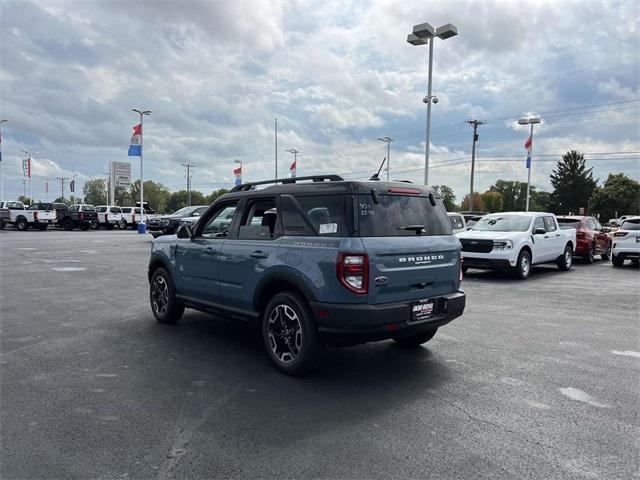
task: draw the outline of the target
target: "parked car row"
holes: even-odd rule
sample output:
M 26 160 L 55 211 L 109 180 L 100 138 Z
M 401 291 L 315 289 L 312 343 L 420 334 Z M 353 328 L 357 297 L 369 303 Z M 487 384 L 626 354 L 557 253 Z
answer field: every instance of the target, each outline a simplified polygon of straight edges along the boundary
M 140 217 L 140 207 L 95 206 L 88 204 L 78 204 L 68 205 L 64 203 L 48 202 L 36 202 L 27 207 L 22 202 L 16 201 L 0 202 L 0 230 L 7 225 L 12 225 L 17 229 L 23 231 L 31 228 L 45 231 L 49 227 L 57 227 L 69 231 L 74 229 L 87 230 L 91 228 L 96 229 L 103 227 L 110 230 L 116 227 L 121 229 L 136 228 Z M 153 219 L 156 213 L 146 209 L 142 211 L 148 219 Z

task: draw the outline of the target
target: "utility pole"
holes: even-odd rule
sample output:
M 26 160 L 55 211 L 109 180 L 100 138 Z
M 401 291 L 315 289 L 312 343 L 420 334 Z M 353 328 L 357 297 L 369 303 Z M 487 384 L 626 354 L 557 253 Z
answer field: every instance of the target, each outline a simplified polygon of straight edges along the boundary
M 275 179 L 279 178 L 278 177 L 278 121 L 276 117 L 275 119 Z
M 386 160 L 387 158 L 386 165 L 387 165 L 386 172 L 386 177 L 387 183 L 390 179 L 390 144 L 393 140 L 393 138 L 386 136 L 381 138 L 377 138 L 377 140 L 388 143 L 387 144 L 387 155 Z
M 194 165 L 190 163 L 186 163 L 181 165 L 187 169 L 187 206 L 191 206 L 191 177 L 190 172 L 193 167 L 194 169 Z
M 112 201 L 110 193 L 111 189 L 111 174 L 110 165 L 108 171 L 109 172 L 103 172 L 103 174 L 108 175 L 107 178 L 107 185 L 106 183 L 107 191 L 107 206 L 112 205 L 111 201 Z
M 1 119 L 3 120 L 0 120 L 0 201 L 4 201 L 4 184 L 2 170 L 2 159 L 1 144 L 2 140 L 1 127 L 3 123 L 7 123 L 9 121 L 5 119 Z
M 64 181 L 69 177 L 56 177 L 61 183 L 61 196 L 64 202 Z
M 465 121 L 473 127 L 472 157 L 471 170 L 470 184 L 469 205 L 469 211 L 473 211 L 473 202 L 474 184 L 475 164 L 475 160 L 476 144 L 479 138 L 477 131 L 478 126 L 486 123 L 485 121 L 471 120 Z

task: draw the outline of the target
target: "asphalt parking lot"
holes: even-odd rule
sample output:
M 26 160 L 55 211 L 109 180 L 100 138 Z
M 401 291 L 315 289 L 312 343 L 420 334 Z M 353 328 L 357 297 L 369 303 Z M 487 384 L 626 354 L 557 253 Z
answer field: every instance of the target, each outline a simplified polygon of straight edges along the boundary
M 537 267 L 524 283 L 496 273 L 470 270 L 463 284 L 469 298 L 464 316 L 443 328 L 425 347 L 407 351 L 389 341 L 344 349 L 331 349 L 319 373 L 306 378 L 291 378 L 276 372 L 263 350 L 259 335 L 244 326 L 189 310 L 177 326 L 160 325 L 152 317 L 147 298 L 146 266 L 151 238 L 130 231 L 0 232 L 1 339 L 0 437 L 2 441 L 0 478 L 31 478 L 492 478 L 631 478 L 639 474 L 640 334 L 640 274 L 637 268 L 613 269 L 610 263 L 576 264 L 567 274 L 552 266 Z

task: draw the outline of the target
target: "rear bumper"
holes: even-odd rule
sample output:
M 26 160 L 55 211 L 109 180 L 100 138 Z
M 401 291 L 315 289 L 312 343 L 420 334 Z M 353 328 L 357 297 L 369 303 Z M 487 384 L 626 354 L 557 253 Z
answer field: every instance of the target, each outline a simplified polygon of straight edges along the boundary
M 411 322 L 411 301 L 378 305 L 362 304 L 337 304 L 318 302 L 310 302 L 321 335 L 325 340 L 332 344 L 350 345 L 411 335 L 442 326 L 462 315 L 466 302 L 466 295 L 461 291 L 433 298 L 436 312 L 429 319 Z
M 614 247 L 612 250 L 612 256 L 619 257 L 627 259 L 632 258 L 640 258 L 640 243 L 638 248 L 628 247 Z

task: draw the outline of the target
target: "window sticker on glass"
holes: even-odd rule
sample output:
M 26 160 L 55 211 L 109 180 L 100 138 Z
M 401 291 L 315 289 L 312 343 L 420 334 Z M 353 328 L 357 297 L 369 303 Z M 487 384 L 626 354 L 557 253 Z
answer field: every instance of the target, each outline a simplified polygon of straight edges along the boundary
M 327 234 L 332 234 L 337 233 L 338 225 L 337 223 L 328 223 L 324 224 L 320 224 L 319 227 L 319 233 L 320 235 Z
M 359 202 L 360 211 L 360 215 L 362 216 L 373 215 L 375 214 L 375 212 L 372 208 L 371 204 L 367 203 Z

